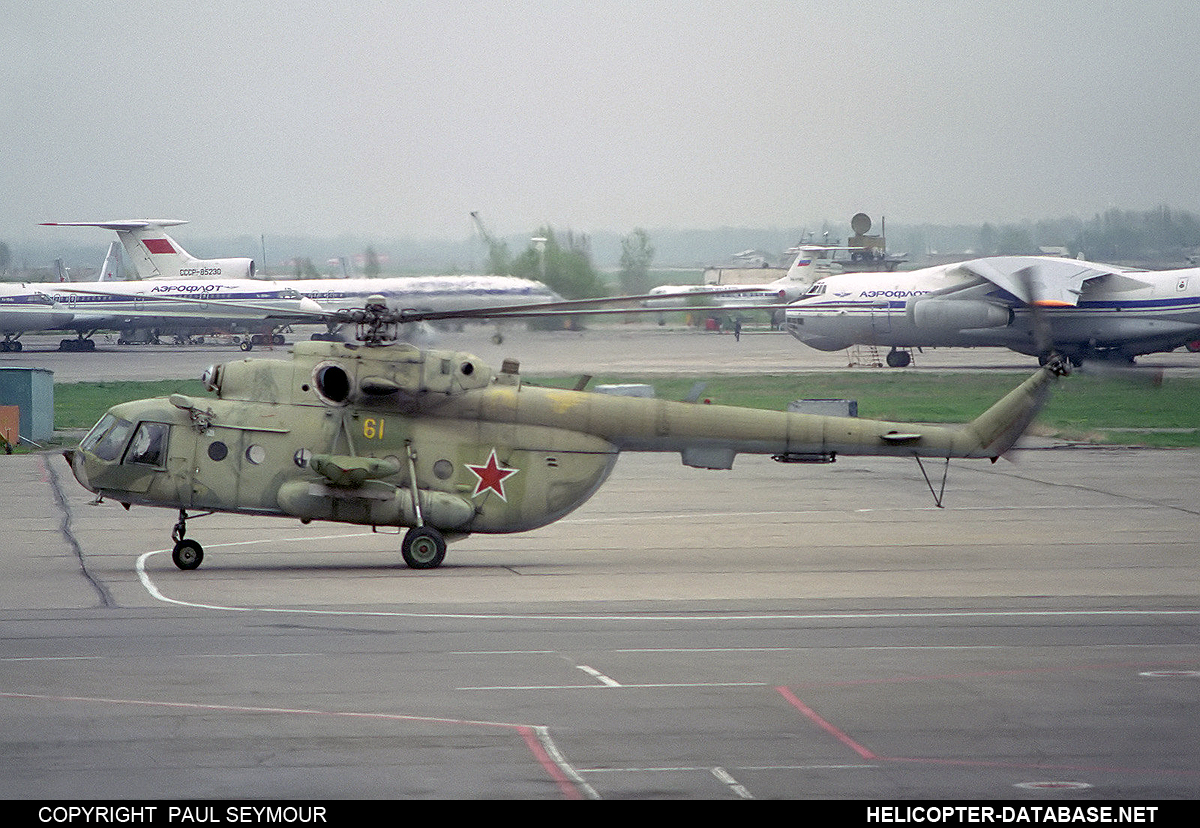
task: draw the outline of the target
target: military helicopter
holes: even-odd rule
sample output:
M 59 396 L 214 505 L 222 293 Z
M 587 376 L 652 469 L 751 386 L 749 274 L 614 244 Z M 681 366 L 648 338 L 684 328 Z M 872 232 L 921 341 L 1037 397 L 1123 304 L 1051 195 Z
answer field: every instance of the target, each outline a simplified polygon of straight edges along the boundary
M 246 359 L 209 367 L 202 378 L 215 398 L 174 395 L 119 404 L 106 412 L 77 448 L 64 452 L 78 482 L 104 499 L 179 510 L 173 533 L 173 562 L 182 570 L 196 569 L 204 558 L 201 544 L 186 536 L 188 520 L 220 512 L 407 528 L 400 546 L 404 562 L 414 570 L 442 565 L 448 543 L 475 533 L 511 533 L 532 530 L 560 519 L 589 499 L 606 479 L 622 451 L 678 452 L 687 467 L 730 469 L 738 453 L 765 454 L 782 463 L 831 462 L 840 454 L 940 458 L 997 458 L 1010 449 L 1039 409 L 1055 379 L 1069 370 L 1063 360 L 1052 360 L 968 425 L 942 427 L 759 410 L 539 387 L 523 382 L 516 360 L 506 360 L 496 372 L 469 353 L 422 349 L 397 341 L 399 326 L 416 319 L 445 318 L 451 313 L 395 311 L 381 297 L 371 297 L 364 308 L 338 311 L 337 322 L 356 326 L 356 342 L 296 342 L 290 360 Z

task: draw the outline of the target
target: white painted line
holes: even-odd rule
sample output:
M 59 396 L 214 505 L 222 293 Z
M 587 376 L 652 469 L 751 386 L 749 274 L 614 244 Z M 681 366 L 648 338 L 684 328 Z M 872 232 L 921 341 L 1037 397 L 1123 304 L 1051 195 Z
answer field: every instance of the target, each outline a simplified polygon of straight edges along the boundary
M 907 620 L 965 618 L 1003 619 L 1007 618 L 1148 617 L 1200 617 L 1200 610 L 1033 610 L 923 611 L 856 613 L 773 613 L 668 615 L 651 613 L 621 615 L 611 614 L 543 614 L 414 612 L 350 610 L 325 610 L 285 607 L 234 606 L 187 601 L 168 597 L 157 588 L 146 570 L 146 562 L 152 555 L 165 554 L 170 550 L 161 549 L 144 553 L 137 558 L 135 566 L 139 580 L 151 596 L 165 603 L 201 609 L 237 612 L 286 613 L 349 617 L 390 617 L 467 620 L 612 621 L 676 621 L 680 622 L 745 621 L 791 621 Z
M 536 726 L 534 730 L 540 743 L 551 760 L 582 792 L 586 798 L 597 800 L 601 799 L 597 791 L 583 779 L 582 775 L 568 762 L 550 736 L 548 727 L 543 726 Z
M 720 767 L 711 768 L 711 773 L 719 780 L 726 785 L 737 795 L 743 799 L 752 799 L 754 798 L 745 787 L 740 784 L 724 769 Z
M 708 688 L 725 687 L 759 687 L 770 686 L 769 682 L 719 682 L 621 684 L 615 683 L 610 684 L 582 685 L 542 685 L 510 686 L 474 686 L 456 687 L 455 691 L 518 691 L 541 690 L 590 690 L 615 688 L 628 689 Z
M 361 712 L 300 708 L 286 708 L 180 702 L 108 697 L 97 697 L 8 692 L 0 691 L 0 699 L 19 699 L 61 702 L 90 703 L 196 711 L 230 712 L 256 714 L 294 715 L 328 717 L 332 719 L 343 718 L 446 725 L 458 725 L 511 730 L 523 736 L 532 731 L 545 757 L 538 756 L 538 750 L 533 751 L 535 759 L 555 777 L 555 769 L 586 798 L 599 799 L 599 795 L 567 761 L 551 737 L 548 728 L 507 722 L 373 712 Z M 575 792 L 568 784 L 560 784 L 559 789 L 573 799 Z
M 577 668 L 596 679 L 603 684 L 609 687 L 621 687 L 622 685 L 613 679 L 589 666 L 585 665 L 577 665 Z
M 756 771 L 793 771 L 816 770 L 850 770 L 873 769 L 880 768 L 879 764 L 874 763 L 868 764 L 857 763 L 851 764 L 840 763 L 836 764 L 765 765 L 757 766 L 743 766 L 739 770 Z M 580 769 L 579 772 L 588 774 L 627 773 L 639 774 L 646 773 L 678 773 L 704 771 L 711 771 L 711 768 L 696 766 L 666 767 L 620 767 L 588 768 Z

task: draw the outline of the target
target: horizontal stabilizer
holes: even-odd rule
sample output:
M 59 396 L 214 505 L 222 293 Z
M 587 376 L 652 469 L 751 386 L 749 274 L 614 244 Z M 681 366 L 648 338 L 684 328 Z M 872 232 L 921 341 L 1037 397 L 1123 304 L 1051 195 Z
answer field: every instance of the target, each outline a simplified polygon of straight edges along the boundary
M 151 227 L 170 227 L 186 224 L 187 220 L 167 220 L 157 219 L 143 220 L 121 220 L 101 222 L 44 222 L 41 226 L 78 227 L 93 227 L 111 230 L 119 232 L 126 232 L 145 229 Z

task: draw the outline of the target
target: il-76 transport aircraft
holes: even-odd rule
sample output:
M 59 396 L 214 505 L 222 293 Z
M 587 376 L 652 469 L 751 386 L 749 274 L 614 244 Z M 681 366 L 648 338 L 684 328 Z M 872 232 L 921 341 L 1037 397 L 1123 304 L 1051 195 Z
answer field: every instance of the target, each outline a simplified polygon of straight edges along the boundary
M 1057 351 L 1077 363 L 1093 358 L 1129 362 L 1137 355 L 1169 351 L 1184 345 L 1200 351 L 1200 268 L 1155 271 L 1135 270 L 1078 260 L 1050 257 L 1009 256 L 984 258 L 906 272 L 851 273 L 829 276 L 814 283 L 805 296 L 786 309 L 786 329 L 796 338 L 817 350 L 834 351 L 857 345 L 891 346 L 886 362 L 891 368 L 909 365 L 912 348 L 998 346 L 1044 359 L 1041 342 L 1052 341 Z M 1048 328 L 1048 339 L 1035 329 L 1035 305 Z

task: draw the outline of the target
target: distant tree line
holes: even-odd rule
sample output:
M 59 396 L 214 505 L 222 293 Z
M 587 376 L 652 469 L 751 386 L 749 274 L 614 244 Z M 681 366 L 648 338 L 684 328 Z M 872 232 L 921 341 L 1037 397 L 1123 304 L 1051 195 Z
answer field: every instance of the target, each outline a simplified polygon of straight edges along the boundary
M 548 224 L 538 229 L 525 250 L 513 257 L 510 253 L 507 243 L 501 240 L 488 239 L 489 249 L 485 267 L 491 275 L 509 275 L 543 282 L 562 297 L 569 299 L 601 297 L 609 294 L 609 285 L 593 263 L 589 236 L 571 231 L 561 234 Z M 620 277 L 622 289 L 629 293 L 643 293 L 648 290 L 649 266 L 655 253 L 645 230 L 638 229 L 622 239 L 622 249 Z
M 1200 219 L 1193 213 L 1163 206 L 1145 211 L 1107 210 L 1086 220 L 1071 218 L 1001 225 L 986 223 L 979 228 L 975 252 L 979 255 L 1009 255 L 1034 254 L 1044 247 L 1066 247 L 1072 256 L 1080 255 L 1094 261 L 1111 261 L 1180 262 L 1200 250 Z
M 1086 219 L 1075 218 L 1047 219 L 1006 224 L 960 225 L 891 225 L 888 242 L 889 251 L 907 256 L 913 264 L 922 260 L 925 253 L 969 254 L 978 256 L 1039 254 L 1045 248 L 1065 248 L 1069 254 L 1100 262 L 1126 262 L 1177 266 L 1200 252 L 1200 217 L 1191 212 L 1163 206 L 1145 211 L 1110 209 Z M 536 231 L 539 242 L 530 241 L 525 250 L 513 256 L 506 241 L 488 237 L 487 273 L 523 277 L 542 281 L 565 298 L 587 298 L 607 295 L 613 290 L 594 264 L 591 236 L 571 231 L 559 232 L 547 224 Z M 619 290 L 626 294 L 642 294 L 651 287 L 650 266 L 657 252 L 646 231 L 639 228 L 620 238 Z M 662 246 L 674 251 L 672 258 L 680 256 L 679 247 L 689 250 L 715 246 L 709 236 L 718 235 L 721 248 L 745 244 L 745 236 L 759 231 L 727 228 L 717 231 L 688 231 L 668 236 Z M 0 278 L 50 280 L 47 268 L 13 267 L 13 252 L 7 243 L 0 242 Z M 386 258 L 371 244 L 362 255 L 361 268 L 365 276 L 381 275 Z M 291 260 L 293 276 L 312 279 L 321 275 L 311 258 L 300 254 Z

